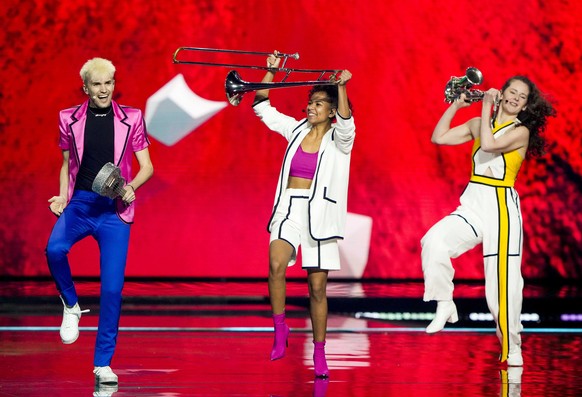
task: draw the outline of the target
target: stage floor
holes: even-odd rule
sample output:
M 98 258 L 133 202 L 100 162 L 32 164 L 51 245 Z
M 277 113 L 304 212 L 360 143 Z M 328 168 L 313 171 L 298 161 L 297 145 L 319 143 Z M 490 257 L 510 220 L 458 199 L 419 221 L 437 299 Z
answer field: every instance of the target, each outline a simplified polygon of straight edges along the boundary
M 127 283 L 117 348 L 112 367 L 119 377 L 118 388 L 95 390 L 92 370 L 92 360 L 98 314 L 98 283 L 89 281 L 77 283 L 83 307 L 92 310 L 81 318 L 79 339 L 73 345 L 62 345 L 58 333 L 62 308 L 49 282 L 1 282 L 0 353 L 0 396 L 228 396 L 298 397 L 423 396 L 582 396 L 582 330 L 571 321 L 563 327 L 524 326 L 523 341 L 524 368 L 508 368 L 497 363 L 499 348 L 492 324 L 451 327 L 433 336 L 423 332 L 429 320 L 414 312 L 399 312 L 398 301 L 419 300 L 417 285 L 372 285 L 364 287 L 349 283 L 330 283 L 330 308 L 341 306 L 350 296 L 345 291 L 376 291 L 365 294 L 354 292 L 349 308 L 358 304 L 371 307 L 391 302 L 392 306 L 379 311 L 330 310 L 326 351 L 331 374 L 329 380 L 314 380 L 312 364 L 312 341 L 303 282 L 289 282 L 290 302 L 287 308 L 292 331 L 286 357 L 273 363 L 268 359 L 272 341 L 272 327 L 264 283 L 228 282 L 175 283 L 138 281 Z M 464 298 L 482 300 L 477 292 Z M 554 305 L 556 314 L 562 310 Z

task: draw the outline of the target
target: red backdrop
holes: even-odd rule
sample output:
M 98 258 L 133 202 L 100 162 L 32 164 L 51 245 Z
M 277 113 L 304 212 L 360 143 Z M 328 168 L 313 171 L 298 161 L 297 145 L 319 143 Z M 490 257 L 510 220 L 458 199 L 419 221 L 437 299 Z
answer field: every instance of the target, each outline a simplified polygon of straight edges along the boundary
M 526 74 L 554 99 L 560 117 L 551 120 L 546 136 L 552 147 L 544 158 L 525 162 L 516 186 L 521 195 L 525 224 L 524 275 L 533 278 L 581 276 L 582 215 L 578 211 L 581 193 L 581 138 L 576 124 L 582 114 L 577 85 L 582 78 L 582 4 L 577 1 L 490 1 L 483 5 L 470 1 L 435 2 L 431 0 L 401 1 L 285 1 L 109 1 L 8 1 L 1 16 L 1 32 L 0 178 L 2 218 L 0 230 L 0 275 L 47 275 L 44 248 L 55 218 L 47 209 L 47 200 L 58 192 L 59 151 L 57 111 L 84 101 L 78 71 L 86 60 L 98 55 L 112 60 L 117 68 L 116 100 L 145 110 L 146 99 L 180 72 L 191 89 L 204 98 L 223 102 L 226 69 L 172 64 L 171 57 L 176 47 L 191 46 L 262 51 L 300 52 L 301 59 L 288 64 L 300 68 L 350 69 L 354 76 L 348 87 L 357 127 L 349 195 L 348 211 L 373 217 L 373 228 L 369 260 L 363 277 L 421 278 L 419 239 L 433 223 L 454 209 L 470 174 L 469 146 L 443 148 L 430 144 L 431 131 L 445 108 L 442 89 L 451 76 L 461 76 L 467 66 L 476 66 L 485 74 L 481 88 L 498 87 L 512 74 Z M 132 233 L 127 275 L 137 276 L 261 277 L 266 275 L 268 235 L 265 231 L 285 143 L 279 135 L 271 134 L 253 114 L 248 97 L 237 107 L 227 107 L 175 145 L 168 147 L 152 139 L 151 153 L 156 175 L 138 194 L 137 218 Z M 71 258 L 75 275 L 98 275 L 98 260 L 95 242 L 89 239 L 74 247 Z M 301 118 L 308 87 L 272 91 L 272 102 L 283 111 Z M 457 277 L 482 279 L 482 263 L 477 249 L 456 261 Z M 260 81 L 262 71 L 238 70 L 245 80 Z M 478 104 L 458 118 L 474 116 L 480 109 Z M 233 56 L 217 56 L 216 60 L 238 63 Z M 264 64 L 264 56 L 249 61 Z M 297 267 L 289 275 L 302 275 Z

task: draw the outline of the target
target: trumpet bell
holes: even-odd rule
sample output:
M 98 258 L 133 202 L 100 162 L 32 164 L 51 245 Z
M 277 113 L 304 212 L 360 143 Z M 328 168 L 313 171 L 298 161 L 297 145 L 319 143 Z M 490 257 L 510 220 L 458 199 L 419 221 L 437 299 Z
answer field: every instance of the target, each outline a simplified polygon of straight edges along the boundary
M 475 102 L 481 100 L 483 97 L 483 92 L 478 90 L 471 90 L 469 89 L 475 85 L 481 84 L 483 80 L 483 76 L 480 70 L 474 67 L 470 67 L 466 69 L 465 76 L 459 77 L 451 77 L 449 81 L 447 82 L 444 93 L 445 97 L 445 102 L 452 103 L 464 93 L 467 102 Z
M 481 84 L 483 80 L 483 76 L 480 70 L 474 67 L 469 67 L 466 71 L 466 77 L 468 81 L 472 85 L 477 85 Z

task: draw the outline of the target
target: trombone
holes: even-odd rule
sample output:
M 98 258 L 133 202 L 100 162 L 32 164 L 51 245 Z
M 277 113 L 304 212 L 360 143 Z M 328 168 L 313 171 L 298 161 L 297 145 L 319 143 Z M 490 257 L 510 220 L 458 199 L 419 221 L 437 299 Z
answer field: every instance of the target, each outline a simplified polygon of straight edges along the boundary
M 282 53 L 278 53 L 277 57 L 282 58 L 282 65 L 278 68 L 273 68 L 265 66 L 249 65 L 226 63 L 207 62 L 178 59 L 179 54 L 185 52 L 205 52 L 226 53 L 269 56 L 272 53 L 264 52 L 233 50 L 195 47 L 180 47 L 173 53 L 173 63 L 179 64 L 226 67 L 233 68 L 243 68 L 272 71 L 273 72 L 284 72 L 285 75 L 280 82 L 260 83 L 247 82 L 242 79 L 236 70 L 231 70 L 228 74 L 225 81 L 225 93 L 230 105 L 237 106 L 245 93 L 265 89 L 271 89 L 301 86 L 330 85 L 335 85 L 335 75 L 342 71 L 338 69 L 303 69 L 289 68 L 285 67 L 287 60 L 291 58 L 296 60 L 300 58 L 298 53 L 290 54 Z M 292 73 L 306 73 L 319 74 L 316 80 L 306 81 L 287 82 L 286 80 Z M 331 74 L 328 80 L 323 80 L 327 72 Z

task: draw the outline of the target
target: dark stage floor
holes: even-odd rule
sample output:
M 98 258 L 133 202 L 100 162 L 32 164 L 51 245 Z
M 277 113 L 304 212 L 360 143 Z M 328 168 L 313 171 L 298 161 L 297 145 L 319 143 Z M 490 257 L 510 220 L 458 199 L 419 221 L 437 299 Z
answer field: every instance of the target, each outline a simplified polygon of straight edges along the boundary
M 272 362 L 268 358 L 272 342 L 272 329 L 265 281 L 174 281 L 131 280 L 126 283 L 118 346 L 112 367 L 119 376 L 119 386 L 112 390 L 94 390 L 92 360 L 98 314 L 98 281 L 82 281 L 77 284 L 83 307 L 92 310 L 81 318 L 81 336 L 73 345 L 62 345 L 58 333 L 62 309 L 51 282 L 42 280 L 13 280 L 0 282 L 0 396 L 222 396 L 332 397 L 389 396 L 581 396 L 582 391 L 582 306 L 578 288 L 572 286 L 555 288 L 529 287 L 525 291 L 523 344 L 524 368 L 506 368 L 497 362 L 499 349 L 492 322 L 487 318 L 481 286 L 477 284 L 458 285 L 456 291 L 461 322 L 433 336 L 423 332 L 430 319 L 435 305 L 422 302 L 422 285 L 418 283 L 362 283 L 331 281 L 329 287 L 330 312 L 327 357 L 331 373 L 330 380 L 313 380 L 312 345 L 304 281 L 289 281 L 288 317 L 292 331 L 286 358 Z

